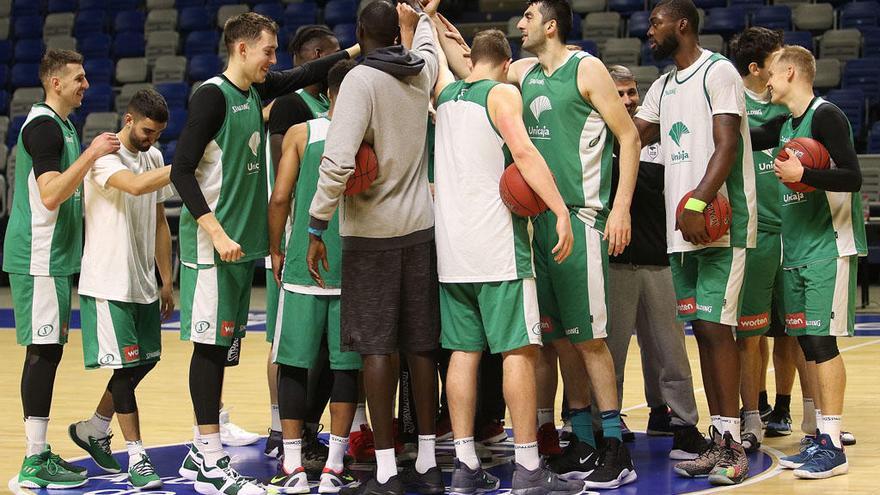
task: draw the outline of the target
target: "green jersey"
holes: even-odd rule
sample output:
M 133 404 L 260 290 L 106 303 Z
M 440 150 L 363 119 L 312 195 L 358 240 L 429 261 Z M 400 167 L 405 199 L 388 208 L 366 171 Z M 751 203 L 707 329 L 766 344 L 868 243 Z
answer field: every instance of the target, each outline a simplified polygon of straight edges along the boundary
M 317 97 L 313 96 L 309 92 L 304 89 L 300 89 L 295 92 L 301 97 L 313 114 L 314 118 L 327 117 L 328 111 L 329 113 L 330 102 L 326 95 L 320 92 Z
M 802 267 L 812 262 L 847 256 L 868 254 L 860 193 L 834 192 L 819 190 L 811 192 L 798 192 L 786 190 L 782 198 L 782 223 L 783 267 L 788 268 Z M 800 137 L 812 138 L 812 123 L 814 112 L 819 106 L 833 104 L 821 98 L 815 98 L 806 112 L 797 128 L 793 128 L 793 118 L 788 118 L 780 133 L 780 148 L 792 139 Z
M 80 272 L 83 243 L 82 186 L 78 187 L 74 194 L 53 210 L 46 209 L 42 201 L 33 168 L 33 159 L 24 146 L 22 136 L 26 128 L 37 119 L 50 118 L 56 122 L 64 139 L 58 171 L 65 172 L 80 156 L 80 144 L 75 126 L 68 120 L 60 118 L 50 107 L 43 103 L 38 103 L 31 108 L 17 140 L 14 197 L 4 244 L 3 270 L 9 273 L 26 274 L 37 276 L 65 276 Z
M 309 207 L 316 192 L 319 175 L 319 168 L 323 154 L 325 141 L 330 124 L 328 118 L 318 118 L 307 122 L 307 141 L 300 164 L 298 176 L 295 187 L 292 211 L 292 226 L 287 245 L 282 283 L 304 286 L 316 286 L 308 271 L 306 259 L 308 250 Z M 327 256 L 331 270 L 323 273 L 325 284 L 330 287 L 339 287 L 341 283 L 340 269 L 341 251 L 341 241 L 339 235 L 338 213 L 334 213 L 326 231 L 321 235 L 327 249 Z
M 224 122 L 212 141 L 208 143 L 195 175 L 207 203 L 228 236 L 240 245 L 245 254 L 237 263 L 247 262 L 264 256 L 268 253 L 267 230 L 267 189 L 265 135 L 260 96 L 253 86 L 245 94 L 226 79 L 215 76 L 204 83 L 216 85 L 224 95 L 227 107 Z M 181 212 L 179 237 L 182 263 L 209 265 L 221 263 L 219 256 L 215 251 L 209 235 L 200 226 L 185 206 Z
M 757 198 L 757 208 L 758 230 L 773 233 L 779 233 L 781 228 L 780 200 L 783 187 L 774 173 L 775 148 L 761 150 L 753 150 L 752 154 L 754 163 Z M 769 97 L 766 99 L 746 89 L 745 95 L 746 109 L 750 127 L 758 127 L 781 115 L 785 115 L 789 113 L 786 106 L 769 103 Z
M 550 75 L 546 74 L 538 62 L 525 71 L 520 83 L 524 105 L 523 118 L 530 138 L 545 160 L 555 177 L 558 188 L 566 204 L 572 209 L 576 210 L 585 223 L 602 231 L 608 216 L 612 169 L 613 136 L 598 111 L 582 97 L 577 84 L 578 70 L 581 60 L 591 56 L 585 52 L 572 52 L 567 61 Z

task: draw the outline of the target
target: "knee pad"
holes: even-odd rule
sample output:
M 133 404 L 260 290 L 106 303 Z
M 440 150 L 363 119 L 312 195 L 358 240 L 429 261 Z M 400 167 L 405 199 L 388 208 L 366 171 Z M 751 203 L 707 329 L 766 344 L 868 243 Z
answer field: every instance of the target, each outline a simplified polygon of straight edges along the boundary
M 832 360 L 839 355 L 839 350 L 836 341 L 836 337 L 830 336 L 814 336 L 806 335 L 804 336 L 799 336 L 798 339 L 807 361 L 812 361 L 819 364 Z
M 53 367 L 57 367 L 63 355 L 63 345 L 59 344 L 31 344 L 27 346 L 27 360 L 29 364 L 35 364 L 39 363 L 52 365 Z
M 114 370 L 113 375 L 110 380 L 110 389 L 113 399 L 114 411 L 118 414 L 130 414 L 137 411 L 137 405 L 134 392 L 135 387 L 133 371 L 138 368 L 123 368 Z
M 307 392 L 308 370 L 304 368 L 284 365 L 279 365 L 278 390 L 279 410 L 281 419 L 290 420 L 304 420 L 308 412 L 307 401 Z

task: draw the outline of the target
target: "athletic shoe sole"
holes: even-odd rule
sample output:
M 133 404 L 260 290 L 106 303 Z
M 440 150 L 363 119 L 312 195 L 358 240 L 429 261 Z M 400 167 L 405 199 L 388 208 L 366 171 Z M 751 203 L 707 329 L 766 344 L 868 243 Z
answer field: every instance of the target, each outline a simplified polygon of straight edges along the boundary
M 780 467 L 784 468 L 785 469 L 798 469 L 804 465 L 806 463 L 797 463 L 781 459 L 780 458 L 779 463 Z
M 311 493 L 310 487 L 300 488 L 298 489 L 294 487 L 285 487 L 274 485 L 269 485 L 267 487 L 272 489 L 278 493 L 287 494 L 307 494 Z M 338 492 L 341 487 L 336 491 Z
M 81 487 L 87 483 L 89 479 L 85 479 L 80 482 L 74 483 L 66 483 L 62 484 L 56 483 L 48 483 L 45 485 L 41 485 L 37 483 L 30 480 L 24 480 L 17 483 L 21 487 L 33 489 L 69 489 Z
M 561 479 L 569 481 L 573 480 L 576 481 L 582 481 L 587 478 L 594 471 L 592 470 L 585 472 L 575 471 L 571 471 L 564 473 L 556 474 Z
M 743 475 L 740 479 L 732 479 L 726 476 L 722 475 L 709 475 L 708 480 L 712 485 L 734 485 L 742 483 L 747 477 L 747 475 Z
M 817 472 L 813 472 L 797 469 L 793 473 L 795 477 L 803 479 L 824 479 L 848 473 L 848 462 L 846 462 L 838 466 L 829 471 Z
M 103 471 L 110 474 L 117 474 L 121 473 L 121 466 L 119 469 L 115 469 L 107 468 L 98 463 L 91 455 L 89 451 L 91 447 L 88 443 L 84 442 L 80 439 L 76 433 L 75 423 L 69 426 L 68 431 L 69 436 L 74 443 L 82 449 L 88 453 L 90 458 L 95 461 L 95 464 Z
M 154 480 L 142 486 L 134 486 L 129 480 L 128 485 L 129 486 L 136 490 L 141 490 L 156 489 L 162 487 L 163 484 L 161 480 Z
M 672 469 L 680 476 L 688 478 L 705 478 L 709 476 L 709 473 L 703 474 L 694 475 L 689 473 L 685 470 L 675 467 Z
M 624 469 L 616 479 L 608 482 L 595 482 L 585 481 L 585 488 L 608 489 L 613 489 L 633 482 L 637 480 L 637 474 L 635 470 Z
M 186 469 L 181 466 L 178 471 L 178 474 L 182 477 L 190 481 L 196 481 L 197 477 L 198 471 Z
M 238 447 L 251 445 L 259 441 L 259 437 L 249 440 L 240 440 L 242 439 L 231 441 L 224 441 L 220 443 L 225 446 L 229 446 Z
M 672 449 L 669 454 L 669 458 L 673 460 L 693 460 L 700 456 L 699 454 L 685 451 L 680 449 Z
M 765 432 L 764 436 L 772 438 L 779 437 L 790 436 L 792 432 L 791 430 L 780 430 L 767 428 Z
M 671 431 L 655 430 L 647 429 L 645 433 L 649 436 L 665 436 L 670 437 L 674 436 L 673 432 Z
M 455 487 L 450 487 L 449 491 L 449 495 L 475 495 L 485 493 L 489 493 L 498 490 L 500 487 L 500 479 L 495 484 L 493 488 L 478 488 L 471 491 L 467 491 L 454 488 Z

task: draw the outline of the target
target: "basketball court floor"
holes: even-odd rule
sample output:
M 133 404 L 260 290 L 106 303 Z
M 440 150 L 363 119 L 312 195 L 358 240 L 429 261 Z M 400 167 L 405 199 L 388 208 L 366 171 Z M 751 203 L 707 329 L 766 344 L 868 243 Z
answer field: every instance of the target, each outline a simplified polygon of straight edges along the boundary
M 766 440 L 761 452 L 751 457 L 751 477 L 743 485 L 726 488 L 710 487 L 705 480 L 686 480 L 673 475 L 667 455 L 672 439 L 637 435 L 636 442 L 629 444 L 639 477 L 638 482 L 607 494 L 654 494 L 715 493 L 732 490 L 744 494 L 859 494 L 880 493 L 880 486 L 874 477 L 880 458 L 880 433 L 876 425 L 880 412 L 880 310 L 878 306 L 873 313 L 863 313 L 858 316 L 857 336 L 838 342 L 847 364 L 848 380 L 844 427 L 855 434 L 858 444 L 847 449 L 851 474 L 820 481 L 799 480 L 778 467 L 777 457 L 798 451 L 801 398 L 797 381 L 791 398 L 795 433 L 791 436 Z M 162 361 L 137 389 L 143 438 L 165 484 L 153 494 L 193 494 L 193 486 L 176 473 L 191 435 L 192 415 L 188 387 L 189 344 L 178 340 L 176 320 L 164 324 Z M 90 417 L 111 373 L 104 370 L 84 371 L 77 311 L 57 378 L 48 438 L 53 450 L 69 460 L 81 459 L 84 453 L 66 437 L 69 423 Z M 244 340 L 240 366 L 227 370 L 223 400 L 231 410 L 232 421 L 251 431 L 266 432 L 270 420 L 265 365 L 269 345 L 265 342 L 263 290 L 254 290 L 249 336 Z M 0 290 L 0 380 L 0 476 L 13 482 L 22 461 L 24 441 L 19 384 L 24 349 L 16 345 L 8 288 Z M 628 426 L 639 433 L 645 429 L 648 415 L 635 338 L 627 362 L 627 378 L 623 402 Z M 257 445 L 228 449 L 239 472 L 263 479 L 275 473 L 275 461 L 262 455 L 263 439 Z M 105 475 L 88 460 L 90 483 L 76 490 L 52 491 L 67 494 L 117 495 L 135 493 L 125 482 L 125 475 Z M 502 489 L 496 493 L 509 493 L 512 449 L 509 442 L 492 447 L 491 471 L 502 478 Z M 701 418 L 700 428 L 704 428 L 708 416 L 700 382 L 696 345 L 693 337 L 686 337 Z M 452 459 L 452 445 L 448 442 L 438 443 L 438 459 L 448 478 Z M 113 446 L 124 469 L 128 461 L 121 433 L 113 439 Z M 771 401 L 776 390 L 772 370 L 768 376 L 768 391 Z M 367 477 L 372 466 L 356 465 L 357 472 Z M 329 414 L 322 421 L 329 427 Z M 10 483 L 9 490 L 15 492 L 17 487 Z

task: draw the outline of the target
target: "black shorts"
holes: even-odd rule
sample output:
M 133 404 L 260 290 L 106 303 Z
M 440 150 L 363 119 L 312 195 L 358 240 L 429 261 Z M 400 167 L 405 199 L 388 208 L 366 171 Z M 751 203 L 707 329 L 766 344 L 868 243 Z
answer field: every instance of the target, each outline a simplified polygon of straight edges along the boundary
M 432 241 L 398 249 L 382 250 L 344 250 L 342 255 L 341 286 L 341 350 L 356 352 L 362 355 L 379 354 L 391 354 L 399 351 L 408 352 L 427 352 L 436 350 L 439 346 L 440 325 L 439 308 L 439 287 L 435 245 Z

